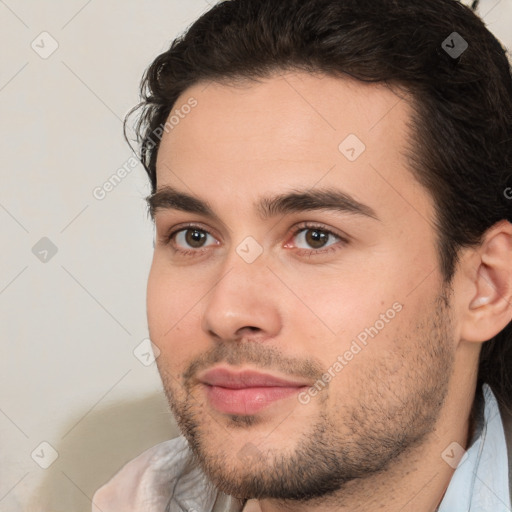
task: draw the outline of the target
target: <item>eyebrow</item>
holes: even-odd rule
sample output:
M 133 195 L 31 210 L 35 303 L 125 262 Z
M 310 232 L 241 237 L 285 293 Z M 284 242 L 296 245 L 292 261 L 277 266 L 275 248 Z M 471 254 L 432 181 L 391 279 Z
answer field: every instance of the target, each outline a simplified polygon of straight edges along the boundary
M 324 210 L 347 213 L 380 220 L 374 210 L 369 206 L 357 201 L 350 195 L 338 189 L 332 188 L 325 188 L 312 190 L 297 190 L 287 193 L 260 198 L 255 208 L 261 220 L 265 220 L 276 216 L 305 211 Z M 198 214 L 219 221 L 220 219 L 208 202 L 168 186 L 164 186 L 146 198 L 150 215 L 153 220 L 157 211 L 173 209 Z

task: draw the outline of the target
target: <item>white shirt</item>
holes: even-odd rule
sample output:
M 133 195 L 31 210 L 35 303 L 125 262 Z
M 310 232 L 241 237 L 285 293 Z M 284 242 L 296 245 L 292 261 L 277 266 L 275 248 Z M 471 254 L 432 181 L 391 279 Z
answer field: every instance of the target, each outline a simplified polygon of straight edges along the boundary
M 194 464 L 191 451 L 185 438 L 180 436 L 150 448 L 128 463 L 108 482 L 96 492 L 93 498 L 92 512 L 242 512 L 242 502 L 218 491 L 198 466 Z M 459 462 L 437 512 L 511 512 L 508 472 L 508 457 L 503 425 L 497 401 L 491 389 L 486 383 L 482 388 L 484 402 L 480 406 L 475 430 L 466 452 Z

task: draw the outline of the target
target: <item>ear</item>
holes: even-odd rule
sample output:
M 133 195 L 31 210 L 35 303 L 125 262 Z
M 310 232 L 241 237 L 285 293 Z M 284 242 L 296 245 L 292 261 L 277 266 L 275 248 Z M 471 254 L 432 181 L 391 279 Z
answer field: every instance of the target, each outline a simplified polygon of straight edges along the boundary
M 492 338 L 506 327 L 512 319 L 512 224 L 504 220 L 497 223 L 487 230 L 480 245 L 474 249 L 470 257 L 464 260 L 465 288 L 468 292 L 465 297 L 461 319 L 461 326 L 460 336 L 462 340 L 473 342 L 483 342 Z

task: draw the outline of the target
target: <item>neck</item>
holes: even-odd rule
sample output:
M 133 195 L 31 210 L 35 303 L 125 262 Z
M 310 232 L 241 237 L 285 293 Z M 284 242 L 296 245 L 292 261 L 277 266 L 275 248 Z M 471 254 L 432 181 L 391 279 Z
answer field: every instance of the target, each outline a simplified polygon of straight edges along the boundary
M 459 376 L 454 373 L 450 390 L 434 430 L 419 444 L 406 450 L 381 472 L 349 482 L 333 496 L 305 503 L 276 501 L 271 499 L 249 500 L 243 512 L 360 512 L 377 509 L 381 512 L 395 512 L 399 510 L 413 510 L 417 512 L 434 512 L 438 509 L 451 480 L 460 456 L 456 451 L 461 449 L 454 445 L 455 453 L 449 447 L 455 442 L 466 451 L 475 427 L 473 411 L 476 385 L 476 378 Z M 449 463 L 452 453 L 454 462 Z

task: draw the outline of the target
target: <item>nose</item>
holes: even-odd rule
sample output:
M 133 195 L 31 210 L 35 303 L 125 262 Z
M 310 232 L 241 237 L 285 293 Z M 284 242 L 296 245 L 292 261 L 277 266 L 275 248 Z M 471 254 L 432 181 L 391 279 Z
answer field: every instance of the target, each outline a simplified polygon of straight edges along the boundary
M 202 321 L 202 329 L 217 341 L 235 341 L 245 338 L 261 342 L 278 335 L 282 324 L 282 312 L 280 306 L 278 287 L 283 286 L 267 266 L 263 256 L 251 263 L 247 263 L 233 251 L 234 255 L 227 261 L 222 273 L 213 288 L 207 295 L 204 302 L 205 306 Z

